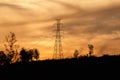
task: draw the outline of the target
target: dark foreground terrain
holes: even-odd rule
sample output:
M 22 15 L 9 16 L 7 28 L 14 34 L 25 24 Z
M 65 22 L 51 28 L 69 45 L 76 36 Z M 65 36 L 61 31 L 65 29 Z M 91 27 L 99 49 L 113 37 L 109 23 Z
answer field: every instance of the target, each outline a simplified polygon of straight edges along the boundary
M 8 65 L 0 67 L 0 80 L 5 80 L 6 78 L 10 80 L 26 80 L 24 79 L 30 80 L 28 79 L 37 80 L 35 79 L 40 80 L 66 80 L 70 79 L 74 80 L 79 79 L 77 80 L 83 79 L 81 80 L 89 79 L 93 79 L 93 78 L 97 80 L 100 79 L 105 79 L 105 77 L 108 78 L 113 78 L 113 80 L 115 80 L 119 78 L 120 76 L 120 56 L 107 56 L 97 57 L 91 56 L 93 57 L 82 57 L 75 59 L 74 58 L 70 59 L 54 60 L 34 61 L 36 62 L 22 63 L 23 62 Z

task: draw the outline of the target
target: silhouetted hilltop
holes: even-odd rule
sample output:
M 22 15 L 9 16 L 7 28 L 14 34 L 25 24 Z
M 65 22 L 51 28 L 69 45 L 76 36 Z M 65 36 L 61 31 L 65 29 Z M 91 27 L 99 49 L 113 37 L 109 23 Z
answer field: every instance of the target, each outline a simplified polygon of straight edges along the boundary
M 118 75 L 117 74 L 120 70 L 120 56 L 111 56 L 105 55 L 101 57 L 97 57 L 93 56 L 89 57 L 85 56 L 77 58 L 69 58 L 57 60 L 50 60 L 36 61 L 24 63 L 22 62 L 12 64 L 4 66 L 2 66 L 0 72 L 1 70 L 1 76 L 5 78 L 8 78 L 8 75 L 10 79 L 14 78 L 16 79 L 19 78 L 24 79 L 24 77 L 38 79 L 36 78 L 47 79 L 60 79 L 69 78 L 73 78 L 77 79 L 78 77 L 85 78 L 87 78 L 82 76 L 92 76 L 107 77 L 107 73 L 108 74 L 111 74 L 108 77 L 110 77 L 114 75 L 114 74 Z M 18 77 L 16 78 L 14 77 Z

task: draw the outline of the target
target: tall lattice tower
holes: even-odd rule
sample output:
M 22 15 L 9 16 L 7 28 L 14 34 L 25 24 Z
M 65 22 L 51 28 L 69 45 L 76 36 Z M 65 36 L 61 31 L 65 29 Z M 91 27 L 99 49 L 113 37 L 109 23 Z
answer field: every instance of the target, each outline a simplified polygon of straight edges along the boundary
M 56 36 L 54 48 L 53 59 L 62 59 L 63 57 L 62 43 L 61 38 L 61 21 L 60 23 L 61 19 L 57 19 L 56 22 L 57 20 L 56 27 L 57 27 L 56 30 Z

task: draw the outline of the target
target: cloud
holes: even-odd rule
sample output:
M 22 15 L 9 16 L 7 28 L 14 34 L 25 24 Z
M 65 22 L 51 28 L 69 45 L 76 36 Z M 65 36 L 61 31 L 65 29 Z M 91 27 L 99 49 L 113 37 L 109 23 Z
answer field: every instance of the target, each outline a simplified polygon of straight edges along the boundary
M 61 5 L 69 9 L 72 9 L 74 11 L 81 11 L 82 13 L 82 8 L 78 7 L 79 6 L 71 5 L 71 4 L 67 2 L 67 3 L 62 1 L 56 0 L 58 1 L 54 0 L 46 0 L 60 5 Z
M 0 7 L 5 7 L 14 9 L 19 10 L 26 10 L 26 9 L 18 5 L 6 3 L 0 3 Z
M 56 26 L 56 19 L 59 18 L 61 19 L 61 24 L 62 22 L 61 29 L 62 41 L 65 52 L 69 52 L 69 54 L 64 54 L 68 56 L 72 54 L 74 50 L 72 49 L 78 49 L 83 47 L 85 50 L 82 52 L 86 53 L 88 48 L 87 45 L 89 43 L 94 44 L 96 48 L 95 53 L 98 54 L 104 50 L 108 49 L 110 44 L 115 48 L 117 49 L 119 48 L 116 48 L 116 44 L 120 41 L 119 37 L 120 37 L 119 33 L 120 29 L 120 22 L 119 24 L 120 18 L 120 6 L 119 0 L 91 0 L 92 1 L 86 0 L 69 0 L 71 1 L 65 0 L 34 0 L 36 1 L 30 0 L 14 0 L 10 1 L 0 1 L 0 28 L 0 32 L 1 32 L 0 36 L 4 36 L 5 35 L 10 31 L 12 31 L 16 33 L 19 42 L 24 46 L 24 44 L 28 47 L 35 46 L 35 45 L 41 49 L 42 49 L 43 53 L 48 53 L 50 52 L 45 49 L 49 49 L 49 46 L 53 47 L 54 43 L 55 34 Z M 50 51 L 52 51 L 51 48 L 50 47 Z M 52 52 L 49 53 L 52 54 Z M 43 46 L 42 48 L 40 47 Z
M 120 15 L 117 14 L 120 12 L 119 8 L 120 8 L 120 6 L 118 7 L 119 6 L 115 6 L 115 7 L 111 9 L 111 7 L 109 10 L 109 8 L 105 10 L 102 10 L 90 13 L 91 14 L 87 13 L 86 15 L 82 16 L 80 14 L 76 14 L 78 15 L 77 17 L 71 16 L 71 20 L 66 24 L 68 24 L 65 29 L 67 30 L 65 31 L 69 30 L 69 33 L 71 30 L 72 35 L 74 33 L 73 29 L 76 28 L 75 29 L 77 28 L 79 32 L 84 33 L 102 33 L 100 34 L 105 33 L 111 33 L 115 31 L 119 31 L 120 29 L 119 27 L 120 23 L 119 25 L 119 21 L 118 17 L 120 17 Z M 74 26 L 74 27 L 70 27 L 73 26 Z M 76 30 L 75 33 L 77 32 Z M 71 29 L 69 28 L 73 28 Z M 72 34 L 72 30 L 73 32 Z M 73 20 L 75 21 L 72 21 Z

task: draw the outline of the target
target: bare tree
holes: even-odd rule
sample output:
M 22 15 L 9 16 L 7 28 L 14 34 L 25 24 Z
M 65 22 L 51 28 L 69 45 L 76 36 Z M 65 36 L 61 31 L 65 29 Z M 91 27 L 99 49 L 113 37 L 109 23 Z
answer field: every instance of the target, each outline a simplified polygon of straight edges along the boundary
M 5 44 L 5 48 L 8 53 L 7 57 L 8 55 L 8 57 L 11 61 L 10 62 L 14 61 L 14 59 L 17 55 L 16 56 L 17 52 L 17 47 L 15 46 L 18 46 L 14 44 L 17 42 L 15 33 L 13 32 L 11 32 L 6 36 L 5 37 L 7 43 Z

